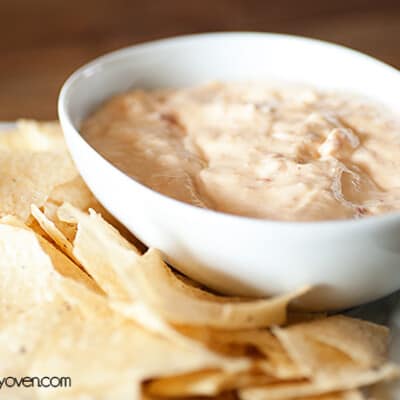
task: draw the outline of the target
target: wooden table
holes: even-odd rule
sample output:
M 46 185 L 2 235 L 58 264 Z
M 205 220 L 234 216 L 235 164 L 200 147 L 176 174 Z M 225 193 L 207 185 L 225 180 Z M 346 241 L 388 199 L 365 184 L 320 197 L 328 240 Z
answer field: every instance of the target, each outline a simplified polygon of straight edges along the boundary
M 160 0 L 156 1 L 110 0 L 0 0 L 0 120 L 13 120 L 20 117 L 30 117 L 40 119 L 56 119 L 56 100 L 61 84 L 72 71 L 84 63 L 101 54 L 120 47 L 152 39 L 181 34 L 210 31 L 237 30 L 250 30 L 280 32 L 309 36 L 343 44 L 368 53 L 399 68 L 400 64 L 400 0 L 277 0 L 273 1 L 239 0 Z

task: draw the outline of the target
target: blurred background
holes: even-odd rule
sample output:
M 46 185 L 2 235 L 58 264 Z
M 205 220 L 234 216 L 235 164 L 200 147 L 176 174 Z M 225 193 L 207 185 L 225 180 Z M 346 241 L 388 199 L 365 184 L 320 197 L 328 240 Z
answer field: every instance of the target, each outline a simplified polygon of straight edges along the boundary
M 183 34 L 212 31 L 247 30 L 287 33 L 312 37 L 343 44 L 370 54 L 400 69 L 400 0 L 193 0 L 68 0 L 0 0 L 0 121 L 10 121 L 20 117 L 30 117 L 40 119 L 56 119 L 56 101 L 59 90 L 63 82 L 73 70 L 95 57 L 111 50 L 148 40 Z

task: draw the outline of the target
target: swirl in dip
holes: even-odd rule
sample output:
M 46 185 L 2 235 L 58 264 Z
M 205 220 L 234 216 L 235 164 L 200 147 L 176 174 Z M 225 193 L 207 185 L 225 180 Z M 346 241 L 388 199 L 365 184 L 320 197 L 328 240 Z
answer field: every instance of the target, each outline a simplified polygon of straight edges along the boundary
M 400 125 L 388 111 L 361 98 L 347 94 L 323 92 L 304 87 L 245 83 L 211 83 L 192 88 L 152 90 L 133 90 L 110 99 L 84 121 L 81 130 L 87 141 L 108 160 L 127 174 L 156 191 L 185 202 L 232 214 L 278 220 L 306 221 L 351 218 L 384 213 L 400 209 Z

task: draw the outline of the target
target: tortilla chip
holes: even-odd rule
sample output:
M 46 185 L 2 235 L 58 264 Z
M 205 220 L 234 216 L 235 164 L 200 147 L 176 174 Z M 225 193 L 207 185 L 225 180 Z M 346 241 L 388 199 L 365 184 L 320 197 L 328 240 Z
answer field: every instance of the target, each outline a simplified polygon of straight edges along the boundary
M 8 225 L 21 228 L 23 229 L 30 230 L 30 226 L 29 228 L 26 223 L 25 223 L 20 219 L 19 218 L 12 215 L 7 215 L 3 217 L 0 217 L 0 224 Z
M 60 126 L 58 122 L 50 122 L 40 123 L 30 120 L 18 120 L 16 129 L 1 133 L 0 138 L 0 151 L 27 152 L 65 152 L 67 151 Z
M 285 400 L 311 397 L 326 394 L 333 392 L 346 391 L 370 385 L 380 381 L 394 379 L 399 377 L 399 369 L 395 366 L 391 364 L 387 364 L 383 366 L 375 369 L 362 371 L 350 374 L 341 374 L 316 381 L 300 382 L 284 382 L 262 387 L 243 389 L 238 392 L 242 400 Z
M 210 346 L 210 341 L 198 340 L 199 328 L 194 329 L 188 334 L 190 328 L 172 326 L 161 319 L 154 309 L 143 303 L 143 296 L 134 289 L 122 296 L 123 288 L 126 283 L 124 279 L 117 280 L 122 270 L 132 270 L 139 268 L 136 261 L 143 258 L 137 255 L 120 237 L 116 235 L 116 231 L 110 228 L 106 222 L 93 212 L 89 216 L 68 205 L 64 205 L 59 212 L 60 218 L 70 223 L 74 221 L 78 223 L 78 229 L 74 244 L 74 253 L 82 264 L 107 293 L 111 300 L 111 307 L 145 327 L 177 343 L 185 343 L 196 340 L 202 345 L 224 354 L 223 347 L 232 349 L 235 339 L 237 347 L 248 348 L 255 343 L 264 349 L 266 358 L 274 360 L 272 348 L 268 350 L 268 342 L 274 341 L 275 347 L 280 346 L 279 342 L 267 331 L 244 334 L 224 332 L 219 333 L 220 340 L 217 346 Z M 298 369 L 285 355 L 281 348 L 275 351 L 277 362 L 272 366 L 265 361 L 264 371 L 271 370 L 280 376 L 299 376 Z M 212 294 L 191 286 L 176 278 L 177 282 L 189 296 L 194 296 L 197 301 L 212 301 L 219 305 L 230 305 L 228 298 Z M 243 350 L 241 354 L 224 353 L 230 356 L 241 356 L 245 354 Z M 115 278 L 110 279 L 110 270 L 116 271 Z M 102 260 L 95 261 L 99 254 L 102 254 Z M 240 304 L 236 298 L 233 304 Z M 215 337 L 218 333 L 214 332 L 211 336 Z M 133 285 L 138 281 L 131 280 Z M 109 253 L 110 257 L 104 256 Z M 253 344 L 249 338 L 252 337 Z M 246 338 L 250 343 L 246 343 Z M 197 336 L 192 334 L 196 332 Z
M 0 216 L 9 215 L 15 215 L 26 221 L 30 213 L 30 207 L 32 203 L 41 206 L 45 203 L 49 194 L 54 187 L 74 177 L 76 172 L 69 155 L 52 152 L 31 152 L 15 153 L 0 151 L 0 169 L 2 173 L 0 176 Z
M 313 396 L 333 392 L 350 390 L 369 385 L 382 380 L 392 379 L 399 375 L 400 369 L 393 365 L 383 363 L 382 353 L 387 341 L 387 330 L 373 324 L 341 316 L 335 316 L 326 319 L 316 320 L 283 328 L 274 327 L 273 331 L 286 350 L 289 356 L 299 367 L 305 376 L 309 377 L 309 381 L 299 382 L 283 382 L 260 388 L 244 389 L 240 396 L 244 399 L 289 399 L 304 396 Z M 345 331 L 350 337 L 340 337 Z M 360 341 L 352 347 L 353 339 Z M 350 327 L 354 327 L 354 336 L 350 336 L 353 329 Z
M 358 390 L 348 390 L 350 391 L 345 391 L 341 392 L 331 393 L 317 396 L 309 397 L 301 399 L 302 400 L 363 400 L 367 398 Z
M 61 132 L 57 124 L 39 124 L 29 121 L 23 121 L 18 124 L 17 130 L 0 135 L 0 169 L 2 173 L 0 177 L 0 217 L 6 215 L 15 215 L 25 221 L 29 217 L 31 204 L 42 206 L 53 189 L 57 186 L 74 179 L 78 174 L 65 146 Z
M 66 202 L 81 210 L 86 211 L 90 208 L 98 209 L 102 208 L 100 204 L 91 192 L 80 176 L 76 176 L 71 180 L 61 185 L 59 185 L 53 189 L 48 198 L 55 204 L 59 206 Z
M 116 275 L 118 275 L 117 270 L 133 269 L 134 261 L 139 259 L 131 254 L 127 254 L 127 249 L 139 254 L 136 248 L 119 234 L 117 230 L 111 226 L 99 215 L 92 211 L 88 215 L 80 211 L 68 204 L 64 204 L 58 211 L 58 216 L 61 221 L 78 224 L 78 232 L 74 242 L 74 252 L 81 252 L 81 258 L 85 256 L 85 252 L 90 252 L 97 245 L 96 254 L 107 248 L 111 253 L 116 251 L 116 247 L 120 249 L 121 256 L 125 261 L 118 262 L 110 257 L 110 261 L 105 269 L 110 270 L 110 266 L 116 270 Z M 193 286 L 189 285 L 180 277 L 172 280 L 173 283 L 190 296 L 194 296 L 200 300 L 208 300 L 217 303 L 234 303 L 242 301 L 244 299 L 237 298 L 218 296 Z M 92 270 L 90 264 L 86 268 L 91 275 L 95 277 L 100 273 L 98 266 L 96 271 Z M 110 279 L 105 279 L 98 276 L 97 279 L 101 286 L 100 279 L 105 285 L 109 285 Z M 93 243 L 89 244 L 89 237 L 93 237 L 92 241 Z M 133 293 L 131 293 L 131 298 L 134 298 Z M 102 231 L 104 235 L 100 237 Z
M 257 381 L 261 383 L 264 380 L 268 380 L 268 376 L 259 376 L 255 374 L 247 373 L 228 374 L 218 371 L 203 371 L 179 376 L 169 377 L 151 381 L 146 383 L 143 388 L 144 398 L 148 399 L 173 398 L 188 398 L 192 399 L 196 396 L 202 396 L 203 400 L 205 396 L 213 396 L 212 399 L 217 399 L 220 393 L 235 393 L 228 388 L 233 387 L 237 389 L 249 386 L 253 382 L 258 385 Z M 293 397 L 286 400 L 362 400 L 366 399 L 360 391 L 354 389 L 352 390 L 336 392 L 313 396 Z M 269 384 L 273 384 L 272 380 Z
M 316 320 L 325 318 L 329 315 L 325 312 L 311 312 L 301 311 L 290 309 L 289 308 L 288 315 L 286 325 L 290 325 L 302 323 Z
M 105 294 L 99 287 L 94 280 L 90 277 L 75 264 L 66 256 L 51 244 L 42 237 L 38 237 L 38 240 L 41 246 L 46 253 L 51 259 L 52 264 L 54 268 L 58 273 L 67 278 L 70 278 L 84 285 L 88 288 L 98 293 Z
M 38 352 L 36 359 L 29 372 L 32 375 L 42 376 L 54 370 L 61 376 L 71 376 L 73 384 L 72 390 L 68 394 L 90 395 L 96 399 L 96 393 L 101 393 L 104 398 L 133 398 L 138 391 L 143 380 L 172 375 L 189 373 L 197 370 L 221 368 L 228 371 L 247 369 L 249 364 L 243 359 L 232 360 L 222 357 L 212 352 L 186 345 L 177 345 L 161 337 L 147 332 L 133 322 L 123 318 L 108 308 L 106 298 L 98 295 L 73 281 L 63 280 L 60 285 L 62 295 L 68 303 L 71 311 L 69 316 L 60 322 Z M 43 392 L 43 398 L 51 398 L 51 394 Z M 52 396 L 57 399 L 59 392 Z
M 144 245 L 140 242 L 117 220 L 106 210 L 94 196 L 81 177 L 77 176 L 76 178 L 61 185 L 59 185 L 53 189 L 49 196 L 49 200 L 56 205 L 60 206 L 64 203 L 68 203 L 78 209 L 87 212 L 90 208 L 94 210 L 98 213 L 110 224 L 119 231 L 121 235 L 143 251 L 145 249 Z
M 286 309 L 289 302 L 304 293 L 307 289 L 303 289 L 293 293 L 265 300 L 257 300 L 236 302 L 228 302 L 224 297 L 212 295 L 199 289 L 187 285 L 176 277 L 162 260 L 160 252 L 151 248 L 146 254 L 138 258 L 134 268 L 119 269 L 122 279 L 132 296 L 137 296 L 169 322 L 175 324 L 203 326 L 225 329 L 247 329 L 268 326 L 283 323 L 286 318 Z
M 372 368 L 380 365 L 385 361 L 388 344 L 388 332 L 387 328 L 368 322 L 342 316 L 335 316 L 317 320 L 295 325 L 285 328 L 275 328 L 274 331 L 292 359 L 308 374 L 315 375 L 344 373 L 348 370 Z
M 300 369 L 288 356 L 278 340 L 267 330 L 224 331 L 195 326 L 178 326 L 169 324 L 145 304 L 139 301 L 131 302 L 120 302 L 110 301 L 110 307 L 127 318 L 132 319 L 141 326 L 176 343 L 188 343 L 192 346 L 205 347 L 216 353 L 229 357 L 250 357 L 253 367 L 270 377 L 282 379 L 300 379 L 304 377 Z
M 40 226 L 43 231 L 48 235 L 59 249 L 69 257 L 74 260 L 73 249 L 72 244 L 66 237 L 58 228 L 53 221 L 47 218 L 45 214 L 41 212 L 37 206 L 31 205 L 31 211 L 32 215 Z
M 260 329 L 233 331 L 226 331 L 211 329 L 205 327 L 175 326 L 175 329 L 180 333 L 202 343 L 214 351 L 229 356 L 247 356 L 256 361 L 257 368 L 263 371 L 269 376 L 281 379 L 300 379 L 305 378 L 301 370 L 288 356 L 281 344 L 276 337 L 272 335 L 270 331 L 265 329 Z
M 60 220 L 57 214 L 60 207 L 49 201 L 48 201 L 42 206 L 43 212 L 47 219 L 53 222 L 56 227 L 71 244 L 72 244 L 75 238 L 77 230 L 77 227 L 75 223 L 68 223 Z
M 215 396 L 220 393 L 235 389 L 274 382 L 275 379 L 265 374 L 256 373 L 255 371 L 251 371 L 235 373 L 228 373 L 224 371 L 216 370 L 206 370 L 197 372 L 154 380 L 149 382 L 144 385 L 144 392 L 151 396 L 167 397 L 168 398 L 175 397 L 179 398 L 197 396 Z
M 2 218 L 0 226 L 0 367 L 0 376 L 24 376 L 39 343 L 45 339 L 46 330 L 52 326 L 53 321 L 57 320 L 65 309 L 64 302 L 57 300 L 58 285 L 61 277 L 53 267 L 52 259 L 43 248 L 44 242 L 39 239 L 37 235 L 13 217 Z M 73 275 L 73 269 L 79 269 L 72 264 L 69 273 Z M 62 259 L 57 259 L 57 263 L 60 269 Z M 84 281 L 77 272 L 77 279 Z M 25 396 L 30 396 L 25 388 Z M 53 259 L 58 257 L 53 254 Z M 3 394 L 8 398 L 12 398 Z
M 110 298 L 121 300 L 131 298 L 127 293 L 124 283 L 116 272 L 116 269 L 127 268 L 127 269 L 134 268 L 139 254 L 135 247 L 120 235 L 117 230 L 110 225 L 98 214 L 92 212 L 88 215 L 70 205 L 66 204 L 59 208 L 58 217 L 65 222 L 77 224 L 77 231 L 73 245 L 73 255 Z
M 80 274 L 71 273 L 70 267 L 79 270 L 71 261 L 54 247 L 25 227 L 0 224 L 0 332 L 0 354 L 2 361 L 0 372 L 18 376 L 71 376 L 73 387 L 64 389 L 34 388 L 39 398 L 76 398 L 90 395 L 95 398 L 119 398 L 132 398 L 139 391 L 142 380 L 212 368 L 220 368 L 232 371 L 248 368 L 248 361 L 241 359 L 232 360 L 207 350 L 187 345 L 179 345 L 146 331 L 132 321 L 127 320 L 109 308 L 106 298 L 87 288 Z M 66 274 L 74 279 L 64 278 Z M 10 400 L 16 392 L 9 395 Z M 62 275 L 56 272 L 61 269 Z
M 51 299 L 54 288 L 55 277 L 56 273 L 52 265 L 50 257 L 44 252 L 35 234 L 31 231 L 25 228 L 4 224 L 0 224 L 0 305 L 1 309 L 0 316 L 0 321 L 9 321 L 17 314 L 19 310 L 27 309 L 37 303 L 41 304 Z
M 41 344 L 45 342 L 48 338 L 48 333 L 55 325 L 60 318 L 66 318 L 69 316 L 64 314 L 68 312 L 65 302 L 54 294 L 51 301 L 47 301 L 40 304 L 36 303 L 28 308 L 20 308 L 18 314 L 13 318 L 8 318 L 0 322 L 0 356 L 1 360 L 0 369 L 0 376 L 5 377 L 9 376 L 20 377 L 27 376 L 29 366 L 33 363 L 37 356 L 37 352 Z M 1 398 L 9 400 L 16 399 L 37 399 L 33 388 L 20 387 L 20 388 L 15 387 L 8 390 L 3 386 L 1 389 Z M 50 376 L 57 374 L 54 370 Z
M 239 399 L 237 395 L 236 391 L 231 391 L 227 392 L 224 392 L 212 397 L 204 396 L 194 396 L 186 397 L 187 400 L 203 400 L 207 399 L 218 400 L 237 400 Z M 147 393 L 144 391 L 142 391 L 140 399 L 143 400 L 154 400 L 167 399 L 164 397 L 156 396 L 152 396 Z
M 116 312 L 122 315 L 126 318 L 134 321 L 141 326 L 154 334 L 162 336 L 174 342 L 182 343 L 183 342 L 188 342 L 192 344 L 197 343 L 199 347 L 204 347 L 204 344 L 198 342 L 183 334 L 173 326 L 163 319 L 143 302 L 139 301 L 123 300 L 121 301 L 109 299 L 109 306 Z
M 159 274 L 165 271 L 169 271 L 159 256 L 152 256 L 152 251 L 143 257 L 137 257 L 138 252 L 136 248 L 129 243 L 113 228 L 109 225 L 97 214 L 93 212 L 88 216 L 70 205 L 66 204 L 59 208 L 58 215 L 59 219 L 65 222 L 78 224 L 78 229 L 74 244 L 74 254 L 88 272 L 111 297 L 120 298 L 124 285 L 131 295 L 124 298 L 134 299 L 139 295 L 136 285 L 143 281 L 140 276 L 151 270 L 141 265 L 150 257 L 153 257 L 147 262 L 152 265 L 155 274 Z M 258 309 L 258 315 L 263 320 L 262 324 L 269 323 L 279 323 L 286 314 L 286 306 L 290 300 L 301 293 L 298 293 L 271 300 L 241 301 L 239 304 L 240 299 L 218 296 L 187 284 L 182 280 L 167 272 L 158 277 L 149 277 L 153 281 L 161 278 L 166 279 L 164 285 L 171 285 L 175 291 L 186 299 L 191 299 L 212 308 L 214 303 L 220 307 L 220 312 L 228 312 L 222 321 L 219 314 L 214 317 L 216 326 L 227 329 L 226 324 L 231 323 L 234 328 L 247 326 L 241 322 L 232 320 L 230 312 L 231 303 L 238 303 L 234 306 L 233 313 L 238 309 L 246 323 L 250 327 L 259 325 L 259 321 L 249 321 L 249 310 L 253 314 L 254 310 Z M 169 321 L 171 322 L 191 324 L 187 319 Z M 146 289 L 140 296 L 141 301 L 146 301 Z M 139 273 L 139 277 L 125 275 L 135 271 Z M 102 253 L 102 260 L 97 260 L 100 253 Z M 190 311 L 190 315 L 201 315 Z M 202 325 L 202 320 L 196 323 Z M 119 286 L 111 288 L 113 284 Z M 227 307 L 220 306 L 225 303 Z M 114 283 L 119 280 L 119 284 Z M 204 310 L 207 314 L 209 310 Z
M 15 217 L 1 218 L 0 225 L 0 240 L 3 241 L 0 248 L 0 253 L 4 261 L 8 262 L 8 257 L 15 256 L 14 262 L 20 262 L 22 268 L 32 265 L 37 269 L 34 276 L 29 279 L 29 286 L 36 287 L 31 283 L 38 279 L 42 279 L 47 274 L 51 276 L 57 273 L 62 276 L 71 278 L 96 292 L 102 293 L 100 289 L 94 281 L 83 271 L 67 257 L 50 243 L 42 237 L 36 234 Z M 29 253 L 30 248 L 33 255 L 39 258 L 37 262 L 35 258 L 22 261 L 24 254 Z M 14 263 L 10 263 L 7 269 L 1 270 L 5 275 L 2 280 L 2 283 L 10 277 L 7 271 Z M 23 272 L 22 276 L 26 279 L 27 274 Z M 15 274 L 18 268 L 12 271 Z M 51 293 L 50 286 L 47 292 Z M 14 282 L 10 287 L 16 286 Z M 25 284 L 20 284 L 23 289 Z M 42 249 L 41 253 L 37 245 Z M 10 275 L 15 279 L 13 275 Z
M 316 396 L 309 397 L 300 399 L 301 400 L 361 400 L 365 399 L 365 397 L 360 391 L 356 390 L 350 390 L 348 391 L 332 393 Z

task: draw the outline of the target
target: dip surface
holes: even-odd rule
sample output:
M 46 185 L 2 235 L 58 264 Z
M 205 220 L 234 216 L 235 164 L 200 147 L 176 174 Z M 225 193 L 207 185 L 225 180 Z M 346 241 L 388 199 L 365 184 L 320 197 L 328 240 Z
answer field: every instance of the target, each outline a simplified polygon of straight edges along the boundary
M 110 99 L 84 121 L 80 131 L 92 146 L 119 169 L 151 188 L 170 197 L 195 205 L 233 214 L 276 220 L 305 221 L 354 218 L 400 210 L 400 127 L 394 116 L 380 106 L 371 103 L 364 99 L 347 94 L 322 92 L 305 87 L 243 83 L 211 83 L 191 88 L 154 90 L 135 90 Z

